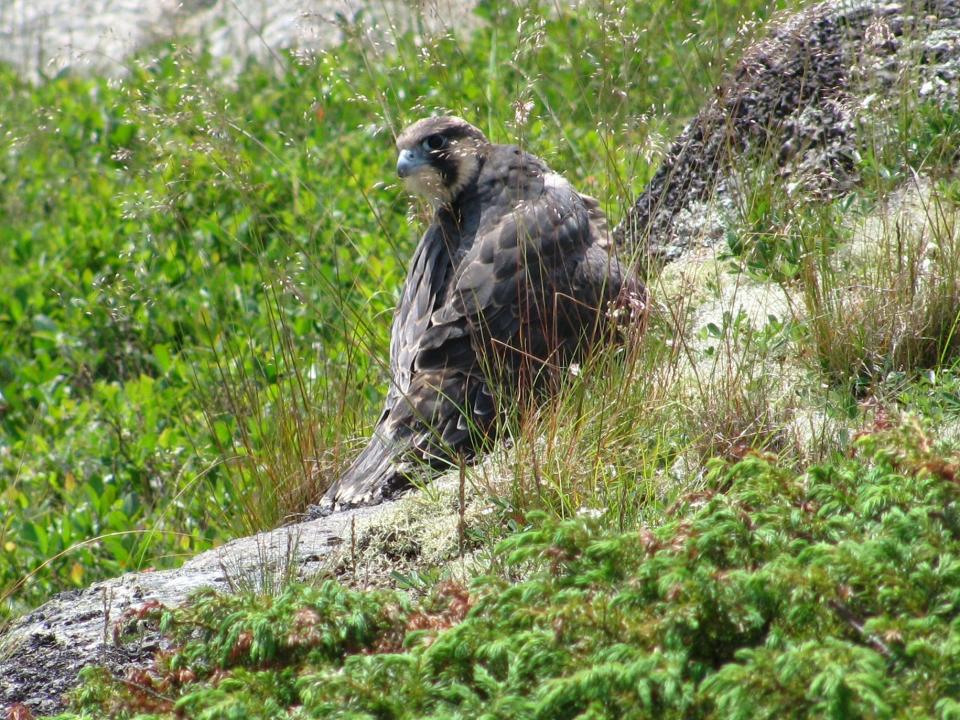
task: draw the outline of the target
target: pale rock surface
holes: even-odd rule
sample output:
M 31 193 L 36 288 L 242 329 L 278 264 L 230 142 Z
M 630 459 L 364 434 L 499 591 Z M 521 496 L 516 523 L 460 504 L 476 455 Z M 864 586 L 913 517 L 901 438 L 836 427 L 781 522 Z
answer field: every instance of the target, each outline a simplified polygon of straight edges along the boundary
M 367 0 L 75 0 L 5 0 L 0 3 L 0 61 L 11 63 L 26 77 L 36 80 L 66 71 L 121 75 L 130 56 L 151 44 L 170 41 L 207 48 L 215 58 L 232 58 L 237 68 L 248 58 L 269 60 L 285 50 L 309 52 L 329 47 L 343 40 L 345 27 L 360 28 L 373 42 L 389 42 L 400 31 L 419 26 L 430 32 L 468 31 L 479 21 L 472 12 L 476 0 L 385 0 L 373 4 Z

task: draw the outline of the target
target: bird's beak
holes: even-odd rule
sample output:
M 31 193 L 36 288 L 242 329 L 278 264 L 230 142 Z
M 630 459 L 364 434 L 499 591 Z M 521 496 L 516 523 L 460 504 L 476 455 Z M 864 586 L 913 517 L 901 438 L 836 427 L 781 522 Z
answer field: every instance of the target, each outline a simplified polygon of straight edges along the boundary
M 397 163 L 397 173 L 400 178 L 405 178 L 411 175 L 415 172 L 422 166 L 426 164 L 426 160 L 423 155 L 409 149 L 405 149 L 400 151 Z

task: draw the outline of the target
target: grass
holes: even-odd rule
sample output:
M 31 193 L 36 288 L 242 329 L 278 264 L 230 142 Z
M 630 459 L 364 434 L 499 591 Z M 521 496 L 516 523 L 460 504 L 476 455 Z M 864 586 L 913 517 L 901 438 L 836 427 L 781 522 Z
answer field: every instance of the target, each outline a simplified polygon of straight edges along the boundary
M 384 362 L 391 313 L 422 219 L 393 181 L 391 132 L 418 116 L 444 108 L 466 115 L 499 141 L 518 140 L 568 175 L 582 190 L 601 197 L 614 219 L 651 173 L 646 156 L 694 111 L 743 36 L 736 31 L 745 19 L 769 9 L 760 1 L 740 6 L 655 3 L 614 11 L 602 3 L 558 11 L 540 4 L 483 3 L 477 13 L 510 33 L 486 26 L 465 37 L 444 28 L 420 41 L 402 33 L 394 50 L 364 41 L 360 28 L 350 28 L 343 45 L 315 55 L 285 56 L 282 69 L 245 65 L 229 83 L 211 57 L 177 45 L 155 47 L 132 61 L 123 80 L 62 76 L 33 87 L 7 68 L 0 71 L 6 104 L 0 160 L 0 336 L 0 388 L 4 401 L 0 425 L 0 614 L 14 616 L 55 592 L 143 566 L 166 567 L 233 536 L 289 519 L 349 459 L 374 418 L 386 377 Z
M 430 567 L 406 579 L 415 592 L 355 592 L 333 582 L 224 596 L 206 595 L 153 616 L 174 647 L 122 687 L 91 669 L 68 717 L 418 717 L 749 717 L 758 705 L 770 717 L 956 717 L 956 440 L 960 407 L 957 115 L 923 103 L 907 88 L 863 122 L 855 191 L 834 200 L 799 197 L 780 188 L 765 157 L 744 168 L 722 255 L 706 262 L 678 263 L 650 280 L 655 305 L 644 333 L 623 332 L 612 346 L 557 374 L 553 396 L 521 406 L 505 397 L 507 441 L 466 477 L 493 501 L 496 529 L 479 538 L 486 575 L 459 584 Z M 615 222 L 650 176 L 663 145 L 698 108 L 767 8 L 762 4 L 642 3 L 623 10 L 598 1 L 571 8 L 482 2 L 477 12 L 492 23 L 465 37 L 446 30 L 379 46 L 349 27 L 344 45 L 313 56 L 288 56 L 279 72 L 250 64 L 226 84 L 210 57 L 168 45 L 141 56 L 122 82 L 64 77 L 33 87 L 4 70 L 0 82 L 12 97 L 0 159 L 0 394 L 0 582 L 8 618 L 61 590 L 145 565 L 166 566 L 226 539 L 294 517 L 351 458 L 380 408 L 390 314 L 424 216 L 392 182 L 392 131 L 432 110 L 455 110 L 501 141 L 519 141 L 602 202 Z
M 802 264 L 805 303 L 810 316 L 813 345 L 825 373 L 839 381 L 859 382 L 891 373 L 949 365 L 960 352 L 960 236 L 957 231 L 957 207 L 936 194 L 915 185 L 906 200 L 908 207 L 858 229 L 856 237 L 841 252 L 831 253 L 816 247 L 809 248 Z M 807 237 L 818 243 L 816 234 Z

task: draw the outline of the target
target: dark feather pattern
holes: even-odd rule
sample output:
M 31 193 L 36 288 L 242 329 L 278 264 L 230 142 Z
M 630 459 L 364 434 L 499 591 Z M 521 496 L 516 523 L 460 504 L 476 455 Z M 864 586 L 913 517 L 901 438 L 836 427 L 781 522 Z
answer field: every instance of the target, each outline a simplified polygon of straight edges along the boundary
M 392 381 L 382 414 L 367 448 L 327 492 L 323 502 L 328 510 L 378 502 L 405 486 L 412 471 L 423 464 L 439 467 L 475 453 L 478 444 L 496 433 L 498 421 L 497 392 L 520 392 L 550 370 L 575 360 L 597 339 L 607 306 L 625 292 L 646 299 L 642 283 L 611 254 L 605 220 L 595 200 L 578 193 L 539 159 L 514 146 L 489 144 L 480 132 L 459 118 L 421 120 L 401 134 L 397 145 L 414 176 L 410 186 L 429 189 L 440 197 L 432 223 L 416 247 L 392 328 L 390 362 Z M 439 152 L 427 151 L 425 137 L 446 132 L 449 143 Z M 457 178 L 458 187 L 443 186 L 444 178 Z

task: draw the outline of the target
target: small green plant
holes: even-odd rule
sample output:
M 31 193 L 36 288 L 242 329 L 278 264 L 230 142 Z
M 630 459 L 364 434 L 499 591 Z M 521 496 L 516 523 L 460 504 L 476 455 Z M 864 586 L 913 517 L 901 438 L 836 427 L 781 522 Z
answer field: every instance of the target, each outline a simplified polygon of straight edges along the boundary
M 912 417 L 895 422 L 881 415 L 856 440 L 854 455 L 798 473 L 757 454 L 736 463 L 713 461 L 704 488 L 688 494 L 640 527 L 621 534 L 584 517 L 559 522 L 540 512 L 526 516 L 527 529 L 499 545 L 505 571 L 477 579 L 470 589 L 440 585 L 420 604 L 408 604 L 398 593 L 355 594 L 328 582 L 317 588 L 293 586 L 278 597 L 201 595 L 186 607 L 162 613 L 161 627 L 174 646 L 140 677 L 104 694 L 101 678 L 75 695 L 79 716 L 131 717 L 145 702 L 164 701 L 155 716 L 280 718 L 292 712 L 300 717 L 681 718 L 951 716 L 960 701 L 960 638 L 957 634 L 960 506 L 960 457 Z

